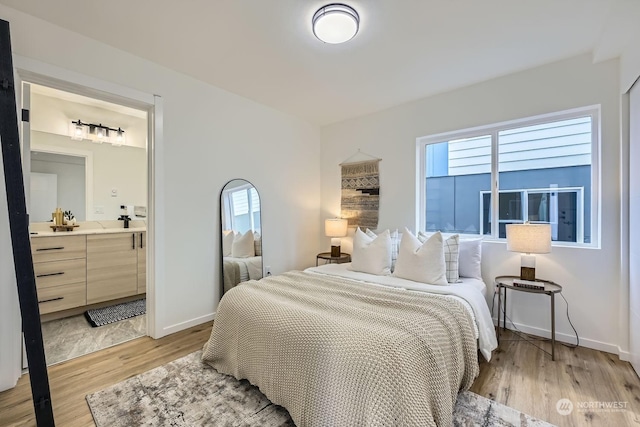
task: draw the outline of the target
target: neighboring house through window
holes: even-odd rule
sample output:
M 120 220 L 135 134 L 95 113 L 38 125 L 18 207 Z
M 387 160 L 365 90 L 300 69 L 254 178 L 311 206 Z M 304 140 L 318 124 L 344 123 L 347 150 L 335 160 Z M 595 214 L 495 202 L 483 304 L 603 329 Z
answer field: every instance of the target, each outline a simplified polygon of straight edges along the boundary
M 599 107 L 590 107 L 443 134 L 418 138 L 420 205 L 419 225 L 422 230 L 487 235 L 496 238 L 506 238 L 506 224 L 527 222 L 551 224 L 553 241 L 597 246 L 598 185 L 599 121 Z
M 260 232 L 261 227 L 260 220 L 260 206 L 259 197 L 256 189 L 250 183 L 242 186 L 229 189 L 224 191 L 223 197 L 227 199 L 224 205 L 226 210 L 223 214 L 223 218 L 224 228 L 228 230 L 234 230 L 237 232 L 244 233 L 250 230 Z

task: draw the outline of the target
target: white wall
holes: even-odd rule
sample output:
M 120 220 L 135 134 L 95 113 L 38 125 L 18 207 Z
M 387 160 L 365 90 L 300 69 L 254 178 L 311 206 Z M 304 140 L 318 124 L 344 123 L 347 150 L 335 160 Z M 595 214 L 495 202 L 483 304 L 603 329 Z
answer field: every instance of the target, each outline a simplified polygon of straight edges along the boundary
M 629 44 L 620 57 L 620 85 L 621 93 L 626 93 L 634 83 L 640 76 L 640 47 L 636 38 Z
M 617 59 L 593 65 L 590 55 L 584 55 L 420 100 L 366 116 L 322 128 L 322 195 L 323 217 L 335 217 L 340 205 L 340 172 L 338 164 L 358 149 L 383 159 L 380 164 L 381 191 L 379 228 L 416 227 L 416 138 L 423 136 L 596 104 L 602 104 L 602 182 L 602 218 L 601 249 L 554 247 L 551 254 L 538 256 L 538 274 L 562 285 L 571 309 L 571 318 L 581 337 L 581 344 L 617 353 L 619 345 L 626 346 L 626 332 L 618 329 L 620 258 L 619 133 L 619 68 Z M 543 335 L 550 330 L 549 299 L 541 296 L 513 293 L 509 298 L 509 317 L 522 328 Z M 491 286 L 495 276 L 503 274 L 518 274 L 520 261 L 519 254 L 507 252 L 505 243 L 483 243 L 483 278 Z M 573 333 L 566 319 L 564 302 L 559 297 L 556 306 L 558 338 L 571 341 Z
M 157 265 L 156 275 L 163 277 L 167 287 L 159 290 L 166 305 L 161 308 L 161 330 L 166 334 L 212 319 L 219 297 L 219 193 L 225 183 L 232 178 L 245 178 L 253 183 L 261 194 L 264 261 L 276 273 L 312 265 L 315 258 L 317 237 L 320 232 L 320 170 L 318 159 L 320 152 L 320 134 L 318 128 L 306 122 L 209 85 L 1 5 L 0 18 L 9 20 L 14 54 L 57 66 L 87 76 L 162 97 L 164 118 L 163 136 L 164 148 L 164 219 L 167 225 L 163 231 L 164 240 L 165 265 Z M 5 344 L 7 335 L 0 337 L 0 353 L 12 351 Z M 4 279 L 0 286 L 4 293 L 11 283 Z M 12 366 L 1 364 L 0 377 Z M 3 309 L 0 319 L 2 326 L 7 315 Z
M 30 112 L 31 130 L 67 136 L 69 135 L 69 128 L 70 122 L 80 120 L 85 123 L 101 124 L 113 128 L 122 128 L 125 132 L 125 145 L 145 149 L 147 145 L 147 126 L 146 113 L 141 111 L 131 112 L 137 115 L 120 113 L 90 105 L 73 102 L 69 100 L 55 98 L 36 93 L 32 88 Z
M 42 147 L 53 149 L 59 149 L 63 151 L 76 149 L 92 153 L 93 161 L 93 206 L 90 206 L 89 213 L 87 220 L 91 221 L 108 220 L 116 220 L 120 215 L 120 205 L 138 205 L 147 206 L 147 157 L 146 150 L 142 148 L 126 146 L 116 147 L 108 143 L 98 144 L 87 141 L 75 141 L 66 136 L 57 135 L 43 132 L 31 131 L 31 144 L 34 149 Z M 102 207 L 103 214 L 96 213 L 95 207 Z M 112 198 L 111 189 L 117 189 L 117 196 Z

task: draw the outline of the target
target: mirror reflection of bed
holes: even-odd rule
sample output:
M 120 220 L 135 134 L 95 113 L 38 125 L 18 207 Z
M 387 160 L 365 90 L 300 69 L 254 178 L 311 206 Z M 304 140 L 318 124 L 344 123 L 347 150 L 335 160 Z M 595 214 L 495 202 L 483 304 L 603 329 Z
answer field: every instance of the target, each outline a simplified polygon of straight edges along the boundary
M 243 179 L 235 179 L 228 182 L 222 189 L 220 197 L 221 228 L 222 274 L 223 293 L 244 281 L 261 279 L 263 275 L 262 247 L 261 212 L 260 197 L 256 188 L 249 182 Z

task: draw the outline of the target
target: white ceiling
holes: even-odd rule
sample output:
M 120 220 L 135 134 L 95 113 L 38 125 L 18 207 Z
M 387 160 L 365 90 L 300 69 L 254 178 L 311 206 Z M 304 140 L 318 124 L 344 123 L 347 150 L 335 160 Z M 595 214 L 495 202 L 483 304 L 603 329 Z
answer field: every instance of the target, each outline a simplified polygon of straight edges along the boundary
M 135 0 L 85 1 L 0 0 L 4 4 L 243 96 L 322 125 L 366 114 L 427 96 L 590 51 L 598 61 L 618 56 L 630 39 L 639 35 L 640 9 L 638 0 L 344 0 L 361 15 L 360 31 L 354 39 L 342 45 L 323 44 L 313 36 L 310 26 L 311 17 L 318 8 L 332 1 L 306 0 Z

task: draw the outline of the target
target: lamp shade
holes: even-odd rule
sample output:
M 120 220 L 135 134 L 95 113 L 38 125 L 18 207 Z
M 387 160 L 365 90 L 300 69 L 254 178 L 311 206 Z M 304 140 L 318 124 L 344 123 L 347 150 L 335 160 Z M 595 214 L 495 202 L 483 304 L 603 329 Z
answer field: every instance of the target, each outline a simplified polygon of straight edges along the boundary
M 539 254 L 551 252 L 551 228 L 550 224 L 506 224 L 507 248 L 509 251 L 525 253 L 535 253 Z
M 342 237 L 347 235 L 348 220 L 344 219 L 337 218 L 333 219 L 325 219 L 325 235 L 328 237 Z

